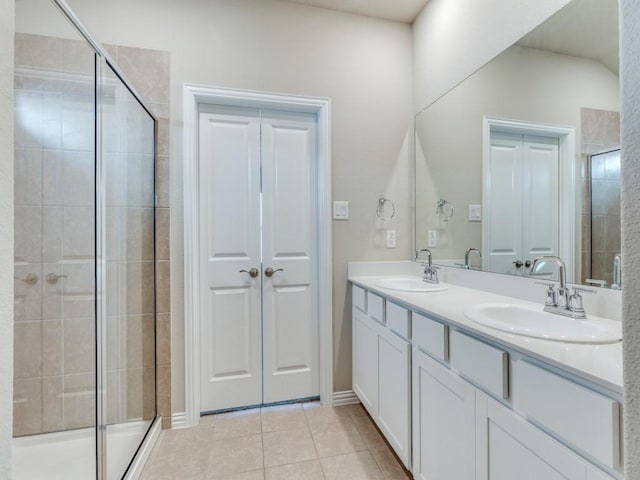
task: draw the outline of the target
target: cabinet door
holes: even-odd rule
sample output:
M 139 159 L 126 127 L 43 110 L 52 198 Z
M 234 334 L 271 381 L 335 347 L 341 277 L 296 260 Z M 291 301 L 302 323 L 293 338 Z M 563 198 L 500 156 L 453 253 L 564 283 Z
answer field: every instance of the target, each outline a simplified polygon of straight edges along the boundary
M 485 452 L 487 456 L 488 480 L 585 480 L 587 463 L 564 446 L 499 403 L 489 398 L 487 406 L 487 443 Z
M 378 412 L 377 423 L 392 447 L 405 466 L 409 467 L 410 453 L 410 400 L 411 344 L 386 328 L 380 328 L 378 339 Z
M 415 479 L 428 480 L 471 480 L 475 478 L 475 389 L 460 377 L 414 347 L 413 354 L 413 472 Z
M 377 323 L 365 314 L 355 308 L 353 310 L 352 352 L 353 358 L 353 389 L 357 396 L 373 418 L 377 417 L 378 412 L 377 408 L 378 382 L 378 340 Z

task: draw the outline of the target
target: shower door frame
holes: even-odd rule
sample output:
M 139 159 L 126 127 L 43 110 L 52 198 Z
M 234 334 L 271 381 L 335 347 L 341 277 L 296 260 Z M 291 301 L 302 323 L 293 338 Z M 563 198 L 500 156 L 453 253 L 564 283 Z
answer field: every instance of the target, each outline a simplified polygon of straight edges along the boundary
M 95 54 L 95 160 L 96 214 L 95 218 L 96 232 L 96 359 L 96 480 L 107 480 L 107 402 L 106 379 L 106 302 L 104 296 L 106 285 L 106 226 L 105 211 L 106 185 L 105 181 L 106 164 L 103 160 L 101 136 L 101 127 L 103 74 L 102 67 L 105 63 L 109 67 L 153 121 L 154 125 L 153 143 L 154 147 L 154 157 L 153 188 L 154 211 L 157 207 L 156 186 L 156 147 L 158 124 L 157 118 L 145 104 L 142 98 L 106 50 L 93 37 L 68 5 L 65 0 L 51 0 L 64 16 L 92 48 Z M 160 434 L 161 420 L 157 413 L 157 362 L 154 361 L 156 379 L 155 386 L 155 415 L 125 472 L 124 479 L 138 478 L 155 442 Z M 156 215 L 154 214 L 153 228 L 154 264 L 154 333 L 157 317 L 155 280 L 157 276 L 156 233 Z

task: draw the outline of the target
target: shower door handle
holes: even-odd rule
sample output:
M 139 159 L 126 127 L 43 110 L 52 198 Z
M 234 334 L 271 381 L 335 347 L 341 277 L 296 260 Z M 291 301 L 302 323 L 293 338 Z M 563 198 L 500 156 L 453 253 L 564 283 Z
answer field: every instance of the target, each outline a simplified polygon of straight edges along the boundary
M 247 273 L 249 274 L 251 278 L 256 278 L 259 274 L 259 270 L 256 268 L 251 268 L 249 271 L 245 270 L 241 270 L 238 272 L 243 273 Z

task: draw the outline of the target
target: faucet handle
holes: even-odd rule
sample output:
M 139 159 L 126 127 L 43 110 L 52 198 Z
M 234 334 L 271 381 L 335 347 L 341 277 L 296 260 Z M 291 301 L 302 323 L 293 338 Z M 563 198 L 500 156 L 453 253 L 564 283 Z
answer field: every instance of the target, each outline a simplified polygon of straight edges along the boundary
M 579 292 L 594 293 L 592 294 L 598 293 L 592 289 L 588 289 L 580 287 L 574 287 L 573 291 L 569 298 L 569 310 L 573 313 L 576 318 L 586 318 L 586 316 L 583 305 L 583 299 Z
M 546 292 L 547 298 L 545 302 L 545 306 L 557 306 L 557 293 L 555 290 L 555 284 L 546 282 L 534 282 L 537 284 L 542 285 L 548 287 Z

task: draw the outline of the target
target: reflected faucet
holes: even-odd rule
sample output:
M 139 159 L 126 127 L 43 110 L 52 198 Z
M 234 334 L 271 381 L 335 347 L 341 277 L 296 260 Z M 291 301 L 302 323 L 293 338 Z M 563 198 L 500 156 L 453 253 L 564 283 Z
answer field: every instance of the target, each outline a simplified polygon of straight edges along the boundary
M 423 276 L 423 281 L 429 283 L 437 284 L 439 281 L 436 267 L 432 266 L 432 253 L 429 249 L 424 249 L 416 250 L 414 260 L 418 261 L 419 254 L 423 252 L 428 254 L 428 259 L 426 264 L 422 263 L 424 267 Z
M 470 269 L 469 258 L 471 253 L 477 254 L 477 255 L 481 260 L 482 256 L 480 250 L 476 248 L 470 248 L 466 250 L 464 259 L 464 263 L 463 268 L 466 269 Z
M 613 265 L 613 282 L 610 289 L 615 289 L 619 290 L 622 289 L 622 273 L 621 254 L 616 254 L 614 258 Z

